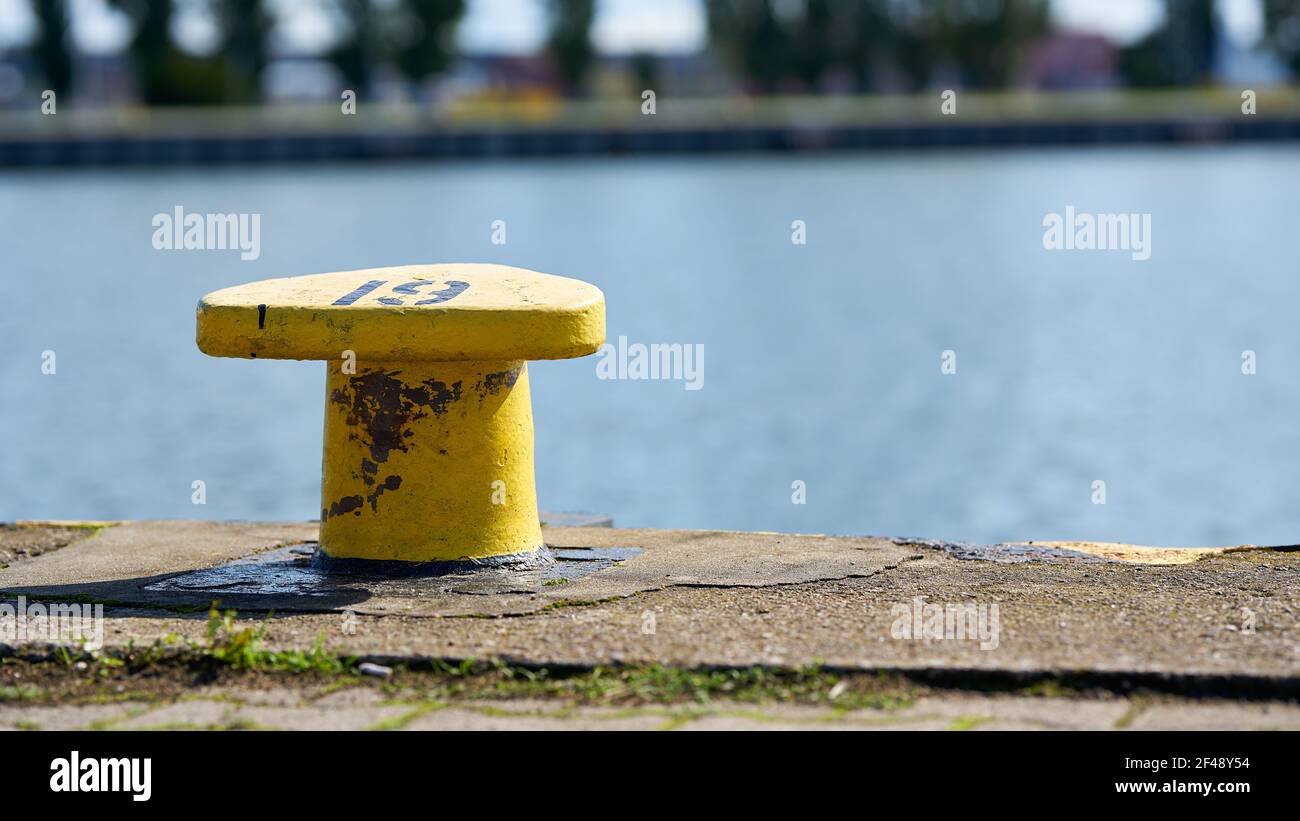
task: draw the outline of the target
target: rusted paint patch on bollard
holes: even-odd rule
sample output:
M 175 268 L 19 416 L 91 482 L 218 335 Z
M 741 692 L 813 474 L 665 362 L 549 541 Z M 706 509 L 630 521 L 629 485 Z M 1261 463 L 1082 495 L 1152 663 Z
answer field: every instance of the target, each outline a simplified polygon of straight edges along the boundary
M 378 512 L 378 498 L 386 491 L 395 491 L 401 488 L 402 477 L 398 475 L 389 475 L 384 479 L 383 483 L 377 486 L 374 492 L 367 497 L 367 499 L 373 512 Z
M 452 404 L 462 399 L 462 383 L 457 381 L 449 385 L 433 378 L 411 387 L 400 380 L 401 370 L 381 369 L 351 377 L 344 388 L 333 390 L 329 401 L 346 409 L 346 425 L 357 430 L 348 432 L 348 439 L 357 439 L 369 450 L 369 458 L 362 458 L 351 476 L 374 489 L 364 497 L 373 512 L 378 513 L 379 498 L 386 492 L 400 490 L 403 479 L 401 475 L 390 474 L 378 479 L 379 466 L 388 462 L 390 453 L 395 450 L 405 453 L 417 442 L 410 424 L 429 415 L 444 416 Z M 344 513 L 360 514 L 360 496 L 352 495 L 334 502 L 320 513 L 322 520 Z
M 503 389 L 508 390 L 514 387 L 520 375 L 522 366 L 515 366 L 495 373 L 487 374 L 475 384 L 475 389 L 481 400 L 499 394 Z
M 440 416 L 446 414 L 449 406 L 461 398 L 462 387 L 459 381 L 450 385 L 436 380 L 427 380 L 415 386 L 408 385 L 400 380 L 400 370 L 381 370 L 350 377 L 346 388 L 333 391 L 331 401 L 347 409 L 346 425 L 360 429 L 363 443 L 369 447 L 373 463 L 386 463 L 391 450 L 407 451 L 412 435 L 409 426 L 411 422 L 425 418 L 430 413 Z M 364 470 L 358 478 L 369 472 Z
M 348 496 L 333 502 L 328 509 L 322 509 L 322 521 L 334 516 L 338 516 L 355 512 L 358 516 L 364 501 L 361 496 Z

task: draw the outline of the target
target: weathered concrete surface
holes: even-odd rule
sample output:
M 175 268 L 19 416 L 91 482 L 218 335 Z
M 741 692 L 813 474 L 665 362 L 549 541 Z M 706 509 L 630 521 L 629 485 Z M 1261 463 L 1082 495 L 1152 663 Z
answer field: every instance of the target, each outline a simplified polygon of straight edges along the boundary
M 94 534 L 98 528 L 94 526 L 79 526 L 75 524 L 11 524 L 0 524 L 0 569 L 17 561 L 36 557 L 44 553 L 62 548 L 73 542 Z
M 1149 565 L 1166 565 L 1189 564 L 1208 557 L 1233 552 L 1262 549 L 1280 551 L 1294 550 L 1298 546 L 1268 547 L 1246 545 L 1223 547 L 1183 547 L 1171 548 L 1112 543 L 1069 541 L 1042 541 L 1014 542 L 986 545 L 925 539 L 894 539 L 895 543 L 942 550 L 954 558 L 1012 563 L 1043 561 L 1058 563 L 1095 563 L 1118 561 Z
M 810 705 L 710 703 L 628 707 L 574 706 L 543 699 L 475 700 L 457 703 L 399 704 L 368 690 L 349 690 L 318 698 L 305 691 L 234 690 L 161 703 L 88 704 L 43 706 L 0 705 L 0 730 L 26 729 L 67 730 L 233 729 L 556 730 L 1105 730 L 1202 729 L 1300 730 L 1300 708 L 1294 704 L 1179 701 L 1152 705 L 1133 698 L 1054 698 L 955 694 L 927 697 L 903 709 L 839 709 Z
M 144 590 L 146 583 L 312 538 L 314 524 L 139 522 L 107 528 L 90 537 L 0 570 L 0 595 L 131 603 L 204 607 L 214 599 L 244 612 L 277 609 L 268 639 L 277 645 L 306 646 L 321 632 L 332 649 L 374 656 L 474 657 L 501 656 L 536 663 L 660 662 L 681 665 L 824 664 L 850 668 L 929 666 L 1011 670 L 1080 670 L 1293 677 L 1300 673 L 1300 553 L 1272 549 L 1203 554 L 1196 563 L 1148 566 L 1125 562 L 1024 561 L 1011 563 L 954 559 L 941 550 L 878 539 L 740 533 L 571 528 L 547 529 L 550 544 L 570 548 L 636 547 L 642 554 L 567 584 L 496 594 L 447 593 L 439 579 L 407 580 L 400 589 L 361 580 L 339 583 L 318 596 L 243 596 L 226 589 L 186 592 Z M 1000 632 L 996 649 L 981 649 L 977 641 L 893 639 L 894 607 L 911 604 L 917 596 L 928 602 L 998 605 Z M 205 629 L 204 614 L 172 614 L 160 609 L 125 611 L 109 609 L 108 641 L 144 641 L 168 631 L 199 637 Z M 450 616 L 528 617 L 522 618 L 438 618 Z
M 544 576 L 505 569 L 475 574 L 484 595 L 467 595 L 449 579 L 367 580 L 318 574 L 283 590 L 279 580 L 311 574 L 305 555 L 299 567 L 288 564 L 270 568 L 249 564 L 244 586 L 224 578 L 219 585 L 195 589 L 157 589 L 183 572 L 207 568 L 288 545 L 313 541 L 317 532 L 314 524 L 257 525 L 160 521 L 124 523 L 36 560 L 0 569 L 0 591 L 52 598 L 77 594 L 94 600 L 121 603 L 204 606 L 218 596 L 227 607 L 279 611 L 345 611 L 377 615 L 451 616 L 521 615 L 566 602 L 594 602 L 672 587 L 771 586 L 874 575 L 920 555 L 917 550 L 882 539 L 683 531 L 621 530 L 610 528 L 546 528 L 545 541 L 553 549 L 632 548 L 642 551 L 634 558 L 564 585 L 546 585 Z
M 91 530 L 86 537 L 73 541 L 65 547 L 0 569 L 0 586 L 50 587 L 51 592 L 96 592 L 95 584 L 108 588 L 115 581 L 147 579 L 196 568 L 209 567 L 274 547 L 315 538 L 319 527 L 313 523 L 257 524 L 238 522 L 159 521 L 122 523 Z M 28 525 L 16 531 L 40 532 L 40 528 Z
M 951 727 L 1300 727 L 1300 551 L 1264 548 L 1198 551 L 1192 559 L 1122 546 L 1052 543 L 1050 550 L 1003 561 L 973 545 L 962 551 L 887 539 L 599 528 L 547 528 L 548 544 L 571 549 L 636 548 L 642 552 L 569 583 L 474 593 L 453 590 L 437 579 L 409 580 L 399 587 L 353 579 L 315 597 L 145 590 L 148 583 L 313 539 L 315 524 L 227 524 L 164 522 L 123 524 L 0 568 L 0 602 L 18 596 L 108 601 L 106 639 L 110 646 L 148 643 L 169 632 L 203 641 L 207 614 L 165 609 L 219 599 L 255 625 L 270 606 L 278 611 L 265 627 L 268 648 L 307 648 L 319 637 L 332 652 L 384 660 L 499 658 L 534 665 L 804 666 L 817 664 L 844 670 L 894 670 L 941 677 L 954 692 L 929 698 L 880 722 L 823 716 L 730 708 L 684 717 L 676 707 L 665 713 L 565 717 L 566 725 L 716 727 L 805 725 Z M 334 720 L 341 726 L 551 726 L 562 719 L 541 714 L 515 718 L 461 705 L 409 715 L 369 703 L 347 706 L 353 713 L 325 718 L 291 698 L 286 703 L 243 706 L 229 714 L 208 706 L 128 719 L 143 726 L 240 724 L 303 726 Z M 896 637 L 895 622 L 918 598 L 929 604 L 973 604 L 999 611 L 996 647 L 971 639 L 910 640 Z M 1040 674 L 1076 676 L 1113 694 L 1108 700 L 983 698 L 970 691 L 991 675 L 1009 681 Z M 66 711 L 87 710 L 84 724 L 120 715 L 86 707 L 0 704 L 0 723 L 66 726 L 80 720 Z M 1152 688 L 1172 697 L 1205 696 L 1211 700 L 1152 704 L 1128 694 L 1130 688 Z

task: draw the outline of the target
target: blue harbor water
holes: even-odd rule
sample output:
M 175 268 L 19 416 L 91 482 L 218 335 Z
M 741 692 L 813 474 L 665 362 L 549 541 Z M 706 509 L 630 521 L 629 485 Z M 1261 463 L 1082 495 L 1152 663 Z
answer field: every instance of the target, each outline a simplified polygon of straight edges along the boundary
M 966 540 L 1077 538 L 1168 544 L 1300 542 L 1300 263 L 1295 236 L 1300 205 L 1300 153 L 1293 147 L 1208 147 L 567 160 L 166 170 L 11 172 L 0 175 L 0 520 L 47 518 L 309 519 L 318 513 L 324 364 L 207 358 L 194 346 L 194 305 L 202 294 L 224 286 L 273 276 L 434 261 L 496 261 L 586 279 L 606 293 L 611 341 L 703 345 L 700 390 L 672 381 L 598 379 L 596 358 L 532 364 L 540 500 L 545 508 L 609 513 L 619 525 L 926 536 Z M 151 219 L 180 205 L 188 212 L 259 213 L 261 256 L 242 262 L 237 251 L 155 251 Z M 1150 214 L 1151 257 L 1141 262 L 1125 251 L 1046 251 L 1042 220 L 1069 207 L 1080 213 Z M 193 481 L 206 482 L 206 505 L 192 505 Z M 56 354 L 56 374 L 41 373 L 45 350 Z M 806 504 L 792 504 L 794 482 L 806 483 Z M 795 220 L 806 225 L 806 244 L 791 243 Z M 1254 351 L 1255 374 L 1242 374 L 1243 351 Z M 940 371 L 945 350 L 954 354 L 955 374 Z M 505 223 L 505 244 L 492 243 L 496 220 Z

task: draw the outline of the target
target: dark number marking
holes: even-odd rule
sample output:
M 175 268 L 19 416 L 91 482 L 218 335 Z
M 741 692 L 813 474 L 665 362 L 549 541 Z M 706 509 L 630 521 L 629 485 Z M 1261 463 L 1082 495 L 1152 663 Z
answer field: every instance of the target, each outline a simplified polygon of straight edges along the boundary
M 344 306 L 351 305 L 360 299 L 386 283 L 386 280 L 371 280 L 332 303 L 332 305 L 339 306 Z
M 445 289 L 431 293 L 433 298 L 417 301 L 415 305 L 428 305 L 446 302 L 454 298 L 464 291 L 469 287 L 469 283 L 461 281 L 448 281 Z
M 414 305 L 432 305 L 447 302 L 465 291 L 469 286 L 468 282 L 449 280 L 444 289 L 431 291 L 425 294 L 428 298 L 415 301 Z M 331 304 L 337 306 L 351 305 L 380 287 L 386 284 L 387 280 L 371 280 Z M 406 296 L 422 296 L 418 288 L 435 285 L 433 280 L 415 280 L 392 287 L 392 292 Z M 401 306 L 407 303 L 398 297 L 385 296 L 377 298 L 379 303 L 389 306 Z
M 443 303 L 453 299 L 469 287 L 469 283 L 461 281 L 448 281 L 445 289 L 432 291 L 427 294 L 429 298 L 416 301 L 414 305 L 430 305 Z M 419 296 L 419 287 L 435 284 L 429 280 L 417 280 L 393 287 L 393 292 L 405 295 Z M 400 306 L 405 304 L 405 300 L 392 297 L 380 297 L 378 301 L 382 304 L 392 306 Z

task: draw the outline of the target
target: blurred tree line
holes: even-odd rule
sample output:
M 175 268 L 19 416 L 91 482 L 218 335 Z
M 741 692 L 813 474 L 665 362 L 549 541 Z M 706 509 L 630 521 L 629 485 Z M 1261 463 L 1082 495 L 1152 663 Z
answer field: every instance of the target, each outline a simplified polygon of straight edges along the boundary
M 1137 87 L 1160 87 L 1204 84 L 1209 81 L 1216 54 L 1218 38 L 1218 24 L 1214 0 L 1165 0 L 1166 18 L 1164 24 L 1137 43 L 1121 51 L 1119 69 L 1127 85 Z
M 817 92 L 831 79 L 865 93 L 886 86 L 921 90 L 941 81 L 966 88 L 991 89 L 1012 85 L 1034 45 L 1049 33 L 1048 0 L 704 0 L 712 49 L 751 93 Z M 257 103 L 274 23 L 267 0 L 187 0 L 205 5 L 219 29 L 219 44 L 210 56 L 188 54 L 177 46 L 171 32 L 180 0 L 107 0 L 125 13 L 133 26 L 129 52 L 142 97 L 150 104 Z M 391 65 L 414 87 L 449 68 L 455 59 L 454 30 L 466 9 L 466 0 L 319 0 L 339 22 L 341 37 L 326 55 L 353 89 L 367 90 L 379 65 Z M 1121 83 L 1138 87 L 1192 85 L 1209 81 L 1220 33 L 1214 0 L 1165 0 L 1165 21 L 1141 41 L 1117 51 Z M 545 49 L 565 94 L 581 95 L 595 57 L 590 35 L 597 0 L 545 0 L 551 21 Z M 64 92 L 72 81 L 72 57 L 68 43 L 68 0 L 29 0 L 41 26 L 32 53 L 48 88 Z M 1263 0 L 1266 33 L 1263 43 L 1300 75 L 1300 0 Z M 631 63 L 639 82 L 649 88 L 656 73 L 655 58 L 638 54 Z
M 1266 44 L 1287 63 L 1291 71 L 1292 77 L 1300 77 L 1300 0 L 1264 0 L 1265 36 Z
M 133 27 L 128 50 L 143 101 L 151 105 L 254 103 L 260 100 L 262 74 L 267 64 L 271 33 L 275 23 L 266 0 L 201 0 L 219 28 L 219 44 L 210 56 L 189 54 L 180 48 L 171 34 L 179 0 L 107 0 L 126 15 Z M 465 0 L 398 0 L 382 4 L 364 0 L 321 0 L 341 22 L 342 36 L 326 55 L 353 89 L 368 89 L 375 67 L 384 61 L 392 65 L 413 85 L 447 69 L 454 58 L 453 29 L 465 11 Z M 31 0 L 41 28 L 33 52 L 47 87 L 62 94 L 71 84 L 72 58 L 67 43 L 67 0 Z
M 755 91 L 769 93 L 782 89 L 817 90 L 832 71 L 850 78 L 859 92 L 876 89 L 880 71 L 892 71 L 902 85 L 916 91 L 931 86 L 942 74 L 947 81 L 978 90 L 1011 86 L 1035 43 L 1050 32 L 1048 0 L 805 0 L 794 4 L 783 0 L 706 0 L 710 34 L 715 47 Z M 1140 42 L 1117 50 L 1117 71 L 1122 84 L 1133 87 L 1197 85 L 1210 81 L 1221 27 L 1213 0 L 1165 0 L 1164 21 Z M 1300 0 L 1264 0 L 1267 36 L 1264 44 L 1290 62 L 1293 72 L 1300 76 Z
M 705 0 L 710 36 L 719 54 L 734 67 L 754 92 L 771 93 L 783 90 L 817 91 L 833 71 L 849 78 L 858 91 L 866 92 L 876 88 L 880 71 L 893 69 L 911 89 L 927 88 L 940 72 L 958 72 L 964 87 L 991 88 L 1007 86 L 1028 45 L 1048 31 L 1047 0 L 939 0 L 932 2 L 897 0 L 806 0 L 798 4 L 774 0 Z
M 249 104 L 260 101 L 262 74 L 268 62 L 268 43 L 275 23 L 266 0 L 194 0 L 204 5 L 219 28 L 219 45 L 209 57 L 185 53 L 171 35 L 180 0 L 107 0 L 126 15 L 132 27 L 129 54 L 143 101 L 151 105 Z M 336 67 L 351 89 L 368 90 L 379 65 L 390 64 L 414 87 L 447 70 L 455 59 L 454 31 L 466 8 L 466 0 L 319 0 L 339 22 L 342 33 L 338 42 L 324 55 Z M 567 93 L 580 94 L 595 54 L 589 35 L 595 12 L 595 0 L 548 0 L 551 24 L 546 51 Z M 32 50 L 46 86 L 61 94 L 71 86 L 73 59 L 68 43 L 68 8 L 72 0 L 30 0 L 41 29 Z

